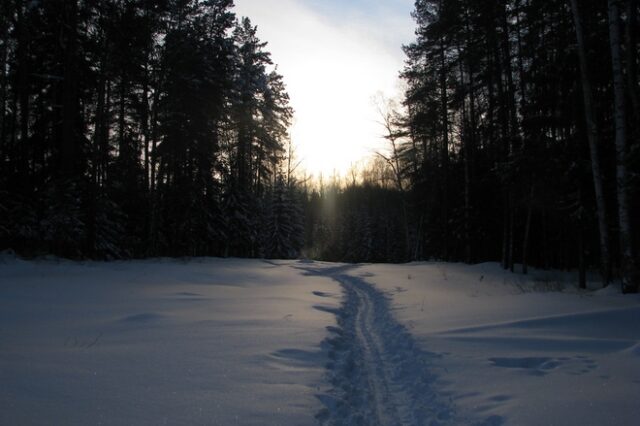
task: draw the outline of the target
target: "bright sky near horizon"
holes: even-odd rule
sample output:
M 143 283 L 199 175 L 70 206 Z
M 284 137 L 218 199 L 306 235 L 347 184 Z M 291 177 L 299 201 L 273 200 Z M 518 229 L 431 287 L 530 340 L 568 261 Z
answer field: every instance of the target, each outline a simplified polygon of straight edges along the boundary
M 383 132 L 373 98 L 381 91 L 388 99 L 400 95 L 398 75 L 404 64 L 402 45 L 412 41 L 415 26 L 410 15 L 415 0 L 235 0 L 237 16 L 248 16 L 258 28 L 259 37 L 268 43 L 267 48 L 285 81 L 296 114 L 291 132 L 297 156 L 308 173 L 329 176 L 335 172 L 343 176 L 350 167 L 371 154 L 385 143 L 381 139 Z

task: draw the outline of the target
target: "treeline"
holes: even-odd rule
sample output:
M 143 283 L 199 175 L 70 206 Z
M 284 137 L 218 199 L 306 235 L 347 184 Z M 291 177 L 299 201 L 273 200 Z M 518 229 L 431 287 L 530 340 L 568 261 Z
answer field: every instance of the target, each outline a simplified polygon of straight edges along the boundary
M 24 255 L 51 253 L 67 257 L 115 258 L 152 256 L 217 255 L 287 257 L 298 255 L 303 239 L 302 200 L 286 170 L 287 132 L 292 114 L 284 84 L 249 19 L 235 19 L 232 0 L 49 0 L 35 1 L 7 0 L 0 3 L 0 248 L 11 248 Z
M 640 191 L 640 116 L 638 71 L 640 47 L 638 36 L 640 3 L 635 0 L 612 0 L 608 2 L 582 2 L 575 0 L 511 0 L 498 2 L 458 0 L 416 0 L 414 15 L 417 25 L 415 42 L 405 47 L 407 59 L 402 75 L 407 87 L 403 108 L 387 110 L 386 119 L 390 149 L 385 159 L 397 178 L 398 190 L 405 194 L 409 211 L 409 241 L 406 259 L 431 257 L 470 262 L 501 259 L 504 268 L 513 270 L 515 264 L 562 268 L 580 268 L 582 283 L 586 268 L 601 269 L 605 284 L 618 275 L 630 290 L 638 284 L 638 259 L 634 247 L 639 246 Z
M 401 262 L 411 259 L 408 252 L 409 242 L 405 233 L 407 216 L 402 194 L 393 187 L 386 185 L 377 179 L 371 179 L 365 173 L 355 182 L 346 183 L 336 180 L 311 192 L 307 198 L 305 220 L 305 256 L 328 261 L 355 262 Z
M 370 166 L 344 184 L 310 187 L 295 182 L 287 132 L 292 116 L 284 84 L 249 19 L 236 20 L 232 0 L 53 0 L 31 1 L 10 0 L 0 3 L 0 249 L 11 248 L 24 255 L 51 253 L 68 257 L 104 258 L 195 255 L 293 257 L 302 254 L 326 260 L 396 262 L 430 258 L 470 262 L 500 260 L 507 270 L 516 265 L 579 269 L 582 283 L 587 269 L 600 269 L 605 284 L 620 276 L 627 290 L 637 287 L 640 202 L 639 0 L 580 2 L 576 0 L 509 0 L 501 2 L 460 0 L 416 0 L 416 41 L 405 47 L 407 59 L 401 74 L 407 90 L 401 106 L 388 101 L 379 108 L 389 146 Z

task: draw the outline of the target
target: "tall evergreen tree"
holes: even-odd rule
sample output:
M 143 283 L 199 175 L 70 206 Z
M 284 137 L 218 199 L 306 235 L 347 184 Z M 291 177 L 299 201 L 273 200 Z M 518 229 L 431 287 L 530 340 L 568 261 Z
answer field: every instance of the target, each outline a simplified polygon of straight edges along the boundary
M 252 243 L 233 252 L 239 256 L 257 255 L 265 198 L 284 159 L 283 143 L 287 136 L 291 113 L 282 77 L 278 74 L 248 18 L 237 23 L 230 0 L 176 0 L 78 1 L 44 0 L 40 2 L 3 2 L 0 8 L 0 156 L 3 166 L 0 170 L 0 247 L 11 247 L 24 254 L 51 253 L 74 257 L 114 257 L 160 255 L 221 255 L 236 239 L 236 226 L 228 216 L 241 217 L 230 209 L 231 200 L 243 200 Z M 239 161 L 238 152 L 247 154 Z

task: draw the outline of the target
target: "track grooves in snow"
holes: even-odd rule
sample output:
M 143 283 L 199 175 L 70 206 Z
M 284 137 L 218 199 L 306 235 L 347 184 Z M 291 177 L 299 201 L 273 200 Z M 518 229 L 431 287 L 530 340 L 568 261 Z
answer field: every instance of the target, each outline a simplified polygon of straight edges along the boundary
M 346 425 L 358 424 L 367 425 L 435 425 L 453 423 L 451 403 L 435 393 L 433 387 L 434 377 L 427 369 L 428 361 L 438 355 L 426 353 L 418 348 L 409 332 L 392 317 L 387 297 L 361 278 L 339 273 L 329 275 L 342 284 L 345 295 L 343 304 L 336 314 L 340 328 L 334 331 L 336 336 L 328 339 L 331 361 L 327 366 L 333 388 L 330 392 L 331 398 L 322 398 L 326 408 L 316 416 L 323 424 Z
M 390 368 L 391 362 L 386 355 L 378 330 L 375 326 L 375 309 L 369 293 L 353 285 L 352 289 L 357 301 L 357 310 L 355 322 L 355 328 L 357 340 L 356 344 L 362 348 L 363 364 L 368 382 L 368 389 L 371 394 L 374 404 L 377 423 L 382 425 L 399 424 L 398 408 L 402 406 L 402 397 L 393 392 Z

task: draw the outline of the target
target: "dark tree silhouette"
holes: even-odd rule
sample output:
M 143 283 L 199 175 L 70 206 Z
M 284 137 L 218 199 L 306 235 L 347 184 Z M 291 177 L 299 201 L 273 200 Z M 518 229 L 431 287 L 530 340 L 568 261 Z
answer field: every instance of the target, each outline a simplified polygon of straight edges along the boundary
M 2 164 L 0 171 L 0 246 L 27 255 L 50 253 L 64 256 L 105 258 L 158 255 L 258 255 L 273 250 L 264 246 L 264 221 L 274 216 L 270 209 L 274 192 L 280 191 L 277 177 L 285 160 L 284 146 L 292 113 L 283 81 L 248 18 L 236 21 L 231 0 L 184 0 L 80 1 L 44 0 L 39 2 L 6 1 L 0 7 L 0 102 L 0 157 Z M 287 250 L 277 250 L 277 255 L 296 256 L 303 242 L 291 232 L 284 237 Z

